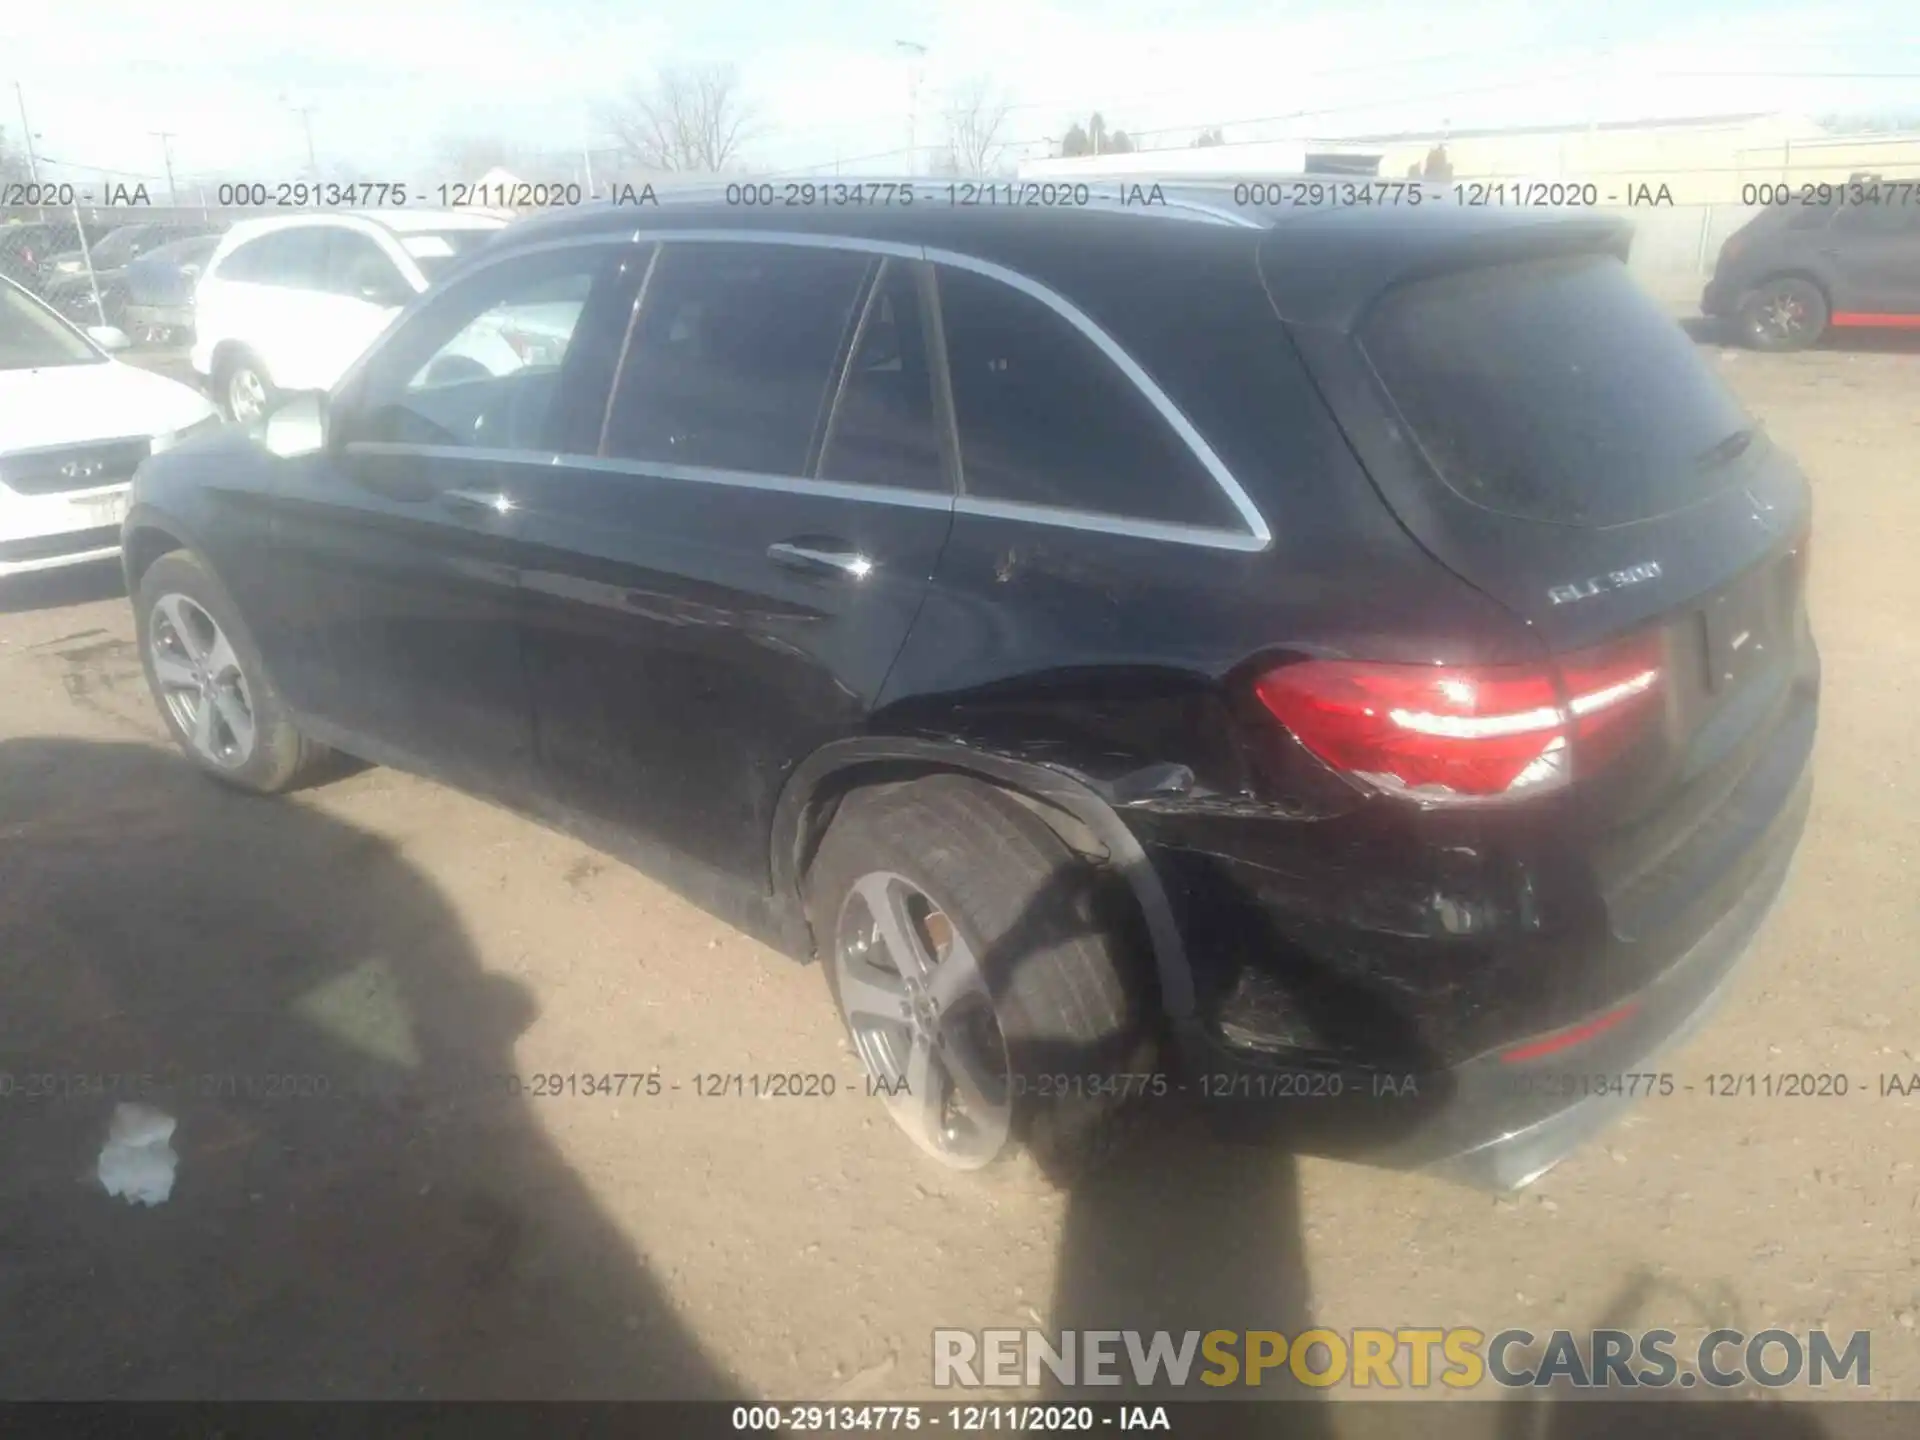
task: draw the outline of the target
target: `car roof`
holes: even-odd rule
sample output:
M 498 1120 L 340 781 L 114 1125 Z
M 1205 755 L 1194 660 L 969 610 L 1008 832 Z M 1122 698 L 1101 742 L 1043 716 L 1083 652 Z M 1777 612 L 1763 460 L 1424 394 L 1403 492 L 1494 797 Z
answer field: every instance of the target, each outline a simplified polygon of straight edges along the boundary
M 1431 189 L 1419 205 L 1405 200 L 1410 182 L 1350 182 L 1339 177 L 1299 176 L 1288 181 L 1358 186 L 1401 196 L 1400 202 L 1264 208 L 1235 203 L 1233 184 L 1170 183 L 1124 177 L 1088 185 L 1085 204 L 952 204 L 946 182 L 772 182 L 777 199 L 789 185 L 913 185 L 913 203 L 771 206 L 728 203 L 720 185 L 659 192 L 659 205 L 602 203 L 523 218 L 486 249 L 488 256 L 565 237 L 688 230 L 829 236 L 949 251 L 1028 274 L 1071 298 L 1106 309 L 1119 299 L 1115 286 L 1163 283 L 1170 268 L 1193 281 L 1218 276 L 1262 288 L 1280 315 L 1297 323 L 1348 328 L 1383 289 L 1399 281 L 1485 261 L 1575 250 L 1606 250 L 1624 256 L 1631 226 L 1590 212 L 1523 211 L 1442 203 Z M 995 182 L 998 191 L 1015 199 L 1068 189 L 1068 182 Z

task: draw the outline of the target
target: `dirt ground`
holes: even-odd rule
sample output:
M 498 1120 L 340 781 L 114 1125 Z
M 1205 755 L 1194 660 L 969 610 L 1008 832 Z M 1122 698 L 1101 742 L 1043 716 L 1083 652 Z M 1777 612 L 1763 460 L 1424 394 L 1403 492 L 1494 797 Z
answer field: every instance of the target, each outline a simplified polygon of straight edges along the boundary
M 1653 1100 L 1517 1199 L 1497 1199 L 1431 1179 L 1166 1135 L 1093 1187 L 1061 1196 L 1020 1171 L 977 1179 L 931 1169 L 863 1096 L 817 972 L 777 958 L 633 871 L 482 803 L 388 770 L 366 769 L 282 801 L 250 800 L 201 781 L 165 746 L 132 650 L 130 613 L 111 570 L 17 582 L 0 593 L 0 1064 L 13 1081 L 0 1100 L 0 1393 L 17 1397 L 736 1396 L 894 1398 L 929 1394 L 934 1327 L 1271 1328 L 1432 1325 L 1872 1330 L 1873 1394 L 1920 1399 L 1919 1100 L 1879 1097 L 1878 1076 L 1920 1072 L 1912 977 L 1920 956 L 1920 345 L 1779 355 L 1705 351 L 1811 476 L 1818 496 L 1811 602 L 1828 674 L 1812 825 L 1787 896 L 1714 1022 L 1664 1065 L 1695 1090 Z M 105 1195 L 93 1172 L 114 1103 L 137 1077 L 178 1124 L 178 1182 L 165 1205 L 139 1209 Z M 832 1071 L 842 1093 L 810 1099 L 701 1098 L 698 1073 Z M 1845 1073 L 1846 1098 L 1709 1098 L 1708 1073 Z M 660 1070 L 660 1096 L 532 1096 L 537 1075 Z M 22 1093 L 27 1075 L 126 1077 L 119 1097 L 59 1079 L 54 1097 Z

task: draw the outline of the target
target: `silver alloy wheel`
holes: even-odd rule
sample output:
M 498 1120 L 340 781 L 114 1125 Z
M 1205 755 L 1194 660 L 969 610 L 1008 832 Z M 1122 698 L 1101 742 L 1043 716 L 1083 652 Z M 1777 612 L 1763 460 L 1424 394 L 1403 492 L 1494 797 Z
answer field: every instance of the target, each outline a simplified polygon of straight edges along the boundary
M 1810 328 L 1805 304 L 1790 294 L 1774 294 L 1761 309 L 1759 318 L 1764 329 L 1775 338 L 1782 341 L 1793 341 Z
M 229 377 L 228 388 L 229 411 L 237 422 L 246 423 L 258 418 L 266 411 L 267 399 L 265 383 L 257 372 L 250 367 L 244 365 L 235 368 Z
M 156 601 L 149 620 L 149 646 L 154 674 L 167 710 L 196 752 L 220 768 L 236 769 L 246 764 L 255 749 L 256 725 L 250 690 L 233 646 L 207 611 L 195 601 L 178 593 L 165 593 Z
M 864 875 L 847 894 L 838 919 L 832 958 L 839 1002 L 858 1054 L 894 1120 L 919 1147 L 953 1168 L 974 1169 L 986 1165 L 1005 1147 L 1012 1125 L 1012 1084 L 1005 1043 L 980 963 L 958 928 L 912 881 L 889 871 Z

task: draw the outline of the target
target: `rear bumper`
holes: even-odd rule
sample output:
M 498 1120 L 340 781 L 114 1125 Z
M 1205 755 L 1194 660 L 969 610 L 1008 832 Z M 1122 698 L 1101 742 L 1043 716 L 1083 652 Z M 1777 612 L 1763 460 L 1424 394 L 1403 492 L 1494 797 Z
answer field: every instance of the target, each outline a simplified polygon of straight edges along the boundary
M 1710 317 L 1723 318 L 1734 313 L 1739 298 L 1738 287 L 1716 275 L 1707 285 L 1703 291 L 1700 303 L 1702 314 Z
M 161 304 L 140 304 L 129 302 L 123 312 L 125 320 L 136 325 L 191 330 L 194 312 L 190 304 L 165 305 Z
M 1639 1101 L 1687 1093 L 1694 1087 L 1688 1077 L 1657 1069 L 1658 1057 L 1682 1044 L 1705 1025 L 1784 890 L 1806 819 L 1811 787 L 1807 776 L 1769 843 L 1766 862 L 1732 908 L 1660 977 L 1607 1014 L 1632 1008 L 1626 1019 L 1559 1058 L 1519 1067 L 1490 1055 L 1456 1069 L 1449 1105 L 1421 1136 L 1401 1151 L 1382 1154 L 1381 1163 L 1431 1168 L 1465 1183 L 1503 1191 L 1523 1187 L 1619 1119 Z M 1530 1118 L 1516 1100 L 1559 1104 Z
M 1398 1075 L 1379 1070 L 1287 1071 L 1225 1043 L 1198 1023 L 1181 1027 L 1178 1038 L 1188 1097 L 1198 1092 L 1215 1126 L 1231 1134 L 1286 1140 L 1311 1153 L 1330 1154 L 1392 1169 L 1427 1169 L 1475 1187 L 1509 1191 L 1529 1183 L 1644 1100 L 1686 1093 L 1690 1078 L 1656 1069 L 1655 1057 L 1683 1042 L 1705 1022 L 1784 888 L 1805 825 L 1811 797 L 1811 774 L 1802 758 L 1784 800 L 1753 846 L 1738 889 L 1697 939 L 1637 990 L 1557 1031 L 1521 1037 L 1437 1073 Z

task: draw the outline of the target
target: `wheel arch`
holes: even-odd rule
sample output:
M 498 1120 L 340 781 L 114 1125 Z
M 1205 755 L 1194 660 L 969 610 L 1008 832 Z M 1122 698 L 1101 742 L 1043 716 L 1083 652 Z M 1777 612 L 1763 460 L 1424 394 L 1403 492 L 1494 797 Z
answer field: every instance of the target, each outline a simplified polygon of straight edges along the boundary
M 154 562 L 166 554 L 193 548 L 180 527 L 167 520 L 148 516 L 137 516 L 129 522 L 123 534 L 122 549 L 122 565 L 129 596 L 137 596 L 138 588 L 144 575 Z
M 1137 908 L 1151 950 L 1162 1008 L 1169 1021 L 1186 1021 L 1194 1012 L 1194 984 L 1178 922 L 1162 882 L 1141 844 L 1114 809 L 1087 782 L 1062 769 L 950 742 L 912 737 L 864 737 L 830 743 L 802 762 L 785 783 L 776 807 L 770 851 L 771 881 L 779 904 L 796 916 L 795 935 L 812 952 L 813 942 L 802 890 L 806 874 L 841 801 L 854 790 L 941 774 L 967 775 L 995 786 L 1030 809 L 1070 848 L 1085 855 L 1094 846 L 1123 880 Z

